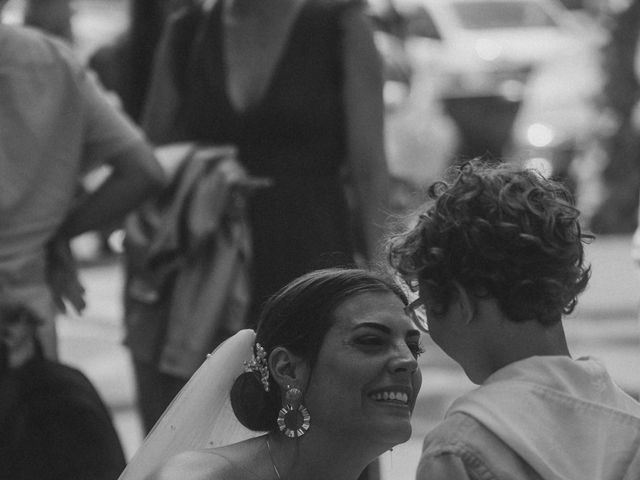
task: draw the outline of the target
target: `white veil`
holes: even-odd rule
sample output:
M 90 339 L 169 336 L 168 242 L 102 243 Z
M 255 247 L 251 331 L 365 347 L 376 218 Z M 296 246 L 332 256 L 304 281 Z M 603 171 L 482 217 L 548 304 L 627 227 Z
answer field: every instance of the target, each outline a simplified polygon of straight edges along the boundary
M 244 370 L 244 362 L 252 359 L 255 331 L 246 328 L 224 342 L 208 357 L 175 398 L 150 432 L 118 480 L 142 480 L 147 478 L 157 470 L 168 458 L 184 451 L 223 446 L 263 434 L 249 430 L 239 423 L 231 408 L 229 394 L 234 381 Z

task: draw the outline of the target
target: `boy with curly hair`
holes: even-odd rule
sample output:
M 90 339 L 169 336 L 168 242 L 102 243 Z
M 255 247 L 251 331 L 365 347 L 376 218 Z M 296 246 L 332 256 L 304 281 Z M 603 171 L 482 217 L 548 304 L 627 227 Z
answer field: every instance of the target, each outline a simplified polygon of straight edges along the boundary
M 439 181 L 429 188 L 430 201 L 413 227 L 390 240 L 388 260 L 418 296 L 412 304 L 415 319 L 427 330 L 436 344 L 461 365 L 469 379 L 480 387 L 454 401 L 440 425 L 427 435 L 417 474 L 417 480 L 508 479 L 555 479 L 606 480 L 640 478 L 640 405 L 615 384 L 601 363 L 590 357 L 573 359 L 568 349 L 561 318 L 572 312 L 590 277 L 590 268 L 584 264 L 584 243 L 594 237 L 583 233 L 571 194 L 560 184 L 546 179 L 533 170 L 522 170 L 506 165 L 490 166 L 474 160 L 461 167 L 452 182 Z

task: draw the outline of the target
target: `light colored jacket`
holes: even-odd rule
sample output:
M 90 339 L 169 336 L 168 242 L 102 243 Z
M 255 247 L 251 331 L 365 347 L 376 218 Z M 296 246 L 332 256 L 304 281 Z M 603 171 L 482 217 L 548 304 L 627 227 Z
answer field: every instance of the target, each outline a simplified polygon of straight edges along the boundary
M 482 386 L 455 401 L 441 424 L 426 437 L 417 475 L 418 480 L 459 480 L 463 479 L 486 480 L 640 480 L 640 404 L 616 386 L 600 362 L 590 358 L 574 359 L 558 357 L 534 357 L 511 364 L 494 373 Z

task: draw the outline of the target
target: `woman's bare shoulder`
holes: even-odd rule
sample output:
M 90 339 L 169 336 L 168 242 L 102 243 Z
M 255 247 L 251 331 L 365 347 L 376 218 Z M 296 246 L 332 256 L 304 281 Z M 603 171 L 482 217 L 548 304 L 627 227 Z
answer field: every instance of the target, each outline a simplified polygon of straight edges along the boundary
M 233 471 L 233 466 L 229 459 L 213 450 L 209 451 L 191 451 L 181 453 L 169 459 L 160 469 L 153 478 L 153 480 L 226 480 L 232 478 L 229 473 Z
M 252 464 L 256 457 L 257 442 L 250 440 L 219 448 L 184 452 L 169 459 L 161 468 L 153 478 L 153 480 L 238 480 L 251 478 L 251 473 L 255 470 L 256 466 Z

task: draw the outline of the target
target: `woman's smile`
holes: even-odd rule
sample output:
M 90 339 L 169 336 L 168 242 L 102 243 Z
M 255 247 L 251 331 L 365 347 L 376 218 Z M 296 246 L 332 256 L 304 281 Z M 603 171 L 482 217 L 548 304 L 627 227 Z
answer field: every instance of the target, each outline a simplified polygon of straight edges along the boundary
M 420 333 L 405 313 L 402 301 L 393 294 L 375 294 L 365 293 L 348 300 L 335 310 L 336 321 L 325 338 L 309 389 L 315 398 L 308 406 L 313 415 L 316 428 L 321 425 L 331 432 L 340 431 L 342 436 L 351 436 L 376 442 L 385 441 L 398 443 L 405 441 L 411 434 L 410 417 L 421 382 L 417 359 L 422 350 L 420 343 Z
M 413 397 L 412 388 L 401 386 L 393 386 L 391 387 L 382 388 L 368 393 L 367 397 L 377 403 L 397 407 L 404 407 L 408 408 L 410 405 L 410 401 Z

